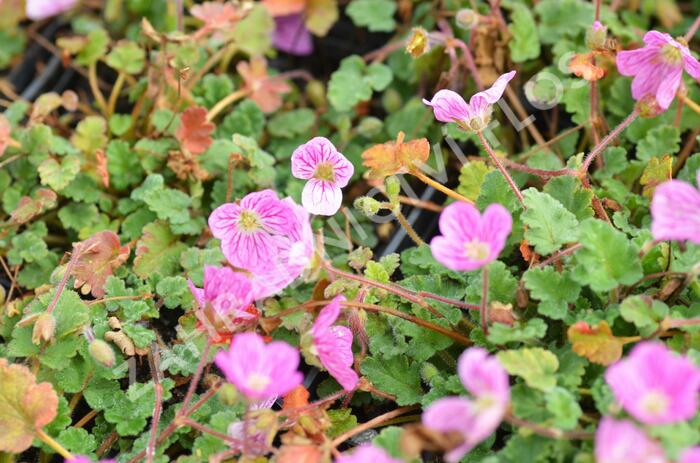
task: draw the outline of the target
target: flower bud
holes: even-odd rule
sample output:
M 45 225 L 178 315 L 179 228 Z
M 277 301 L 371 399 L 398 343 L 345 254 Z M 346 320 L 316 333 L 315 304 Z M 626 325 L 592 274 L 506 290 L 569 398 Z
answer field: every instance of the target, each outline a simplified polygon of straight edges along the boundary
M 471 9 L 465 8 L 459 10 L 456 15 L 455 19 L 457 26 L 463 29 L 470 30 L 477 26 L 479 22 L 480 17 L 478 13 Z
M 320 81 L 316 80 L 312 80 L 307 83 L 306 88 L 306 96 L 316 108 L 324 108 L 326 105 L 326 90 L 325 85 Z
M 33 344 L 38 345 L 45 341 L 48 342 L 52 340 L 54 336 L 56 327 L 56 320 L 54 316 L 46 311 L 45 313 L 40 314 L 36 320 L 33 328 L 32 339 Z
M 111 347 L 107 343 L 102 340 L 98 339 L 93 339 L 89 345 L 88 350 L 93 359 L 100 364 L 108 368 L 112 368 L 115 364 L 116 360 L 114 352 Z
M 385 179 L 385 187 L 387 196 L 393 201 L 400 193 L 401 189 L 400 180 L 395 176 L 390 176 Z
M 636 108 L 639 113 L 641 118 L 652 118 L 656 117 L 665 111 L 665 109 L 661 108 L 658 103 L 656 99 L 653 95 L 646 95 L 636 103 Z
M 383 122 L 381 119 L 374 117 L 366 117 L 357 125 L 357 133 L 362 136 L 370 139 L 378 135 L 382 130 L 383 126 Z
M 217 392 L 218 398 L 223 404 L 230 406 L 234 405 L 238 400 L 239 395 L 236 387 L 229 383 L 224 383 Z
M 375 199 L 365 196 L 357 198 L 354 202 L 354 207 L 358 209 L 363 213 L 369 217 L 373 216 L 377 214 L 381 207 L 381 203 Z
M 605 44 L 607 36 L 607 27 L 603 25 L 598 21 L 595 21 L 591 27 L 587 29 L 585 39 L 587 47 L 592 50 L 597 50 L 605 48 Z
M 420 27 L 417 27 L 412 30 L 412 34 L 409 39 L 406 46 L 406 52 L 410 54 L 413 58 L 417 58 L 428 52 L 430 48 L 428 34 L 426 30 Z

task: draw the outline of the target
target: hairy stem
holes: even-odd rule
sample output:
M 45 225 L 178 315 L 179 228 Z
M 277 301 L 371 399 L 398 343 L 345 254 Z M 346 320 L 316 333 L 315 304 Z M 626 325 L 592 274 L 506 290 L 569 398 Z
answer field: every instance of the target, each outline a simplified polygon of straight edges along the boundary
M 525 210 L 527 208 L 524 203 L 524 199 L 520 191 L 514 181 L 492 149 L 482 132 L 478 130 L 477 134 L 481 143 L 484 147 L 491 159 L 502 174 L 508 183 L 511 189 L 514 193 Z
M 586 157 L 580 170 L 583 174 L 587 174 L 588 171 L 591 164 L 608 146 L 612 141 L 620 135 L 622 131 L 630 125 L 639 116 L 639 112 L 635 109 L 614 129 L 596 145 L 590 153 Z
M 77 261 L 80 256 L 82 249 L 82 245 L 76 243 L 73 247 L 73 251 L 70 259 L 64 272 L 64 274 L 56 289 L 54 296 L 46 310 L 46 314 L 51 314 L 56 306 L 59 299 L 70 277 L 74 267 Z
M 90 88 L 97 103 L 103 113 L 106 113 L 108 107 L 104 97 L 99 87 L 98 82 L 97 74 L 96 63 L 90 63 L 88 70 L 88 79 Z
M 430 186 L 450 197 L 456 200 L 474 204 L 474 202 L 460 194 L 436 181 L 419 171 L 418 169 L 413 169 L 410 173 L 414 176 Z
M 65 459 L 69 460 L 74 458 L 74 456 L 58 442 L 46 433 L 43 429 L 40 428 L 35 430 L 36 435 L 39 439 L 50 447 L 54 450 Z
M 207 121 L 211 121 L 227 107 L 231 104 L 240 99 L 248 95 L 249 91 L 246 89 L 240 89 L 230 94 L 221 100 L 208 112 L 206 117 Z
M 400 207 L 396 207 L 394 211 L 393 210 L 394 214 L 401 225 L 405 230 L 409 236 L 414 242 L 418 247 L 426 243 L 418 235 L 415 230 L 407 220 L 406 218 L 400 210 Z

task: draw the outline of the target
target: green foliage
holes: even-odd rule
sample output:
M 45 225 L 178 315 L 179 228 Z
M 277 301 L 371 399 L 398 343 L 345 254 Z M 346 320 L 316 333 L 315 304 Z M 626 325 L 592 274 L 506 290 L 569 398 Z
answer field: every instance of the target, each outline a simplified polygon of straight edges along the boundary
M 540 192 L 534 189 L 529 189 L 523 192 L 524 202 L 527 208 L 522 215 L 522 220 L 528 228 L 525 232 L 525 239 L 534 246 L 536 252 L 543 255 L 549 254 L 561 248 L 564 244 L 575 241 L 577 237 L 577 228 L 578 222 L 575 215 L 564 207 L 561 203 L 546 193 Z
M 362 27 L 366 27 L 373 32 L 389 32 L 393 30 L 395 26 L 395 22 L 393 18 L 396 10 L 396 3 L 390 0 L 353 0 L 348 6 L 346 12 L 352 19 L 355 24 Z
M 340 111 L 345 111 L 349 110 L 358 103 L 370 99 L 373 91 L 380 91 L 386 88 L 392 80 L 392 70 L 383 64 L 375 63 L 367 66 L 359 56 L 350 56 L 342 61 L 338 70 L 334 72 L 329 83 L 328 97 L 334 108 Z
M 402 405 L 409 405 L 419 402 L 423 392 L 421 385 L 421 379 L 416 365 L 411 365 L 405 356 L 391 358 L 373 357 L 367 358 L 362 364 L 362 372 L 380 391 L 395 395 L 397 404 Z

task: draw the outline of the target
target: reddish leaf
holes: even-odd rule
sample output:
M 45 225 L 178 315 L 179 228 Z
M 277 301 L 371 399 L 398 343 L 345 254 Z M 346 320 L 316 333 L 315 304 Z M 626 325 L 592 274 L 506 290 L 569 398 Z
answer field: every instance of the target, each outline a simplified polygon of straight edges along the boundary
M 317 445 L 284 445 L 280 450 L 275 461 L 278 463 L 317 463 L 321 461 L 322 455 Z
M 176 137 L 181 144 L 183 148 L 193 154 L 200 154 L 206 151 L 212 143 L 211 135 L 215 127 L 213 123 L 209 122 L 206 117 L 207 113 L 206 109 L 199 107 L 189 107 L 181 115 L 180 125 L 176 133 Z
M 289 410 L 304 407 L 310 404 L 308 400 L 310 395 L 307 389 L 303 385 L 299 385 L 286 395 L 284 397 L 283 410 Z
M 98 149 L 95 151 L 95 155 L 97 166 L 97 172 L 104 186 L 108 188 L 110 183 L 109 172 L 107 166 L 107 157 L 103 149 Z
M 96 234 L 76 246 L 74 252 L 80 253 L 72 272 L 75 278 L 74 288 L 83 287 L 82 291 L 86 294 L 89 290 L 95 298 L 104 297 L 104 285 L 108 277 L 113 274 L 113 270 L 119 267 L 128 259 L 130 252 L 129 246 L 120 246 L 119 238 L 113 231 L 104 231 Z
M 392 141 L 372 147 L 365 151 L 362 155 L 363 161 L 363 165 L 371 169 L 369 175 L 373 178 L 380 178 L 400 173 L 405 173 L 423 163 L 428 159 L 430 152 L 430 147 L 428 142 L 425 138 L 404 142 L 404 133 L 400 131 L 396 141 Z
M 590 53 L 586 54 L 576 54 L 569 63 L 569 70 L 579 77 L 580 77 L 588 81 L 596 81 L 604 77 L 605 73 L 604 69 L 595 65 L 593 62 L 593 54 Z
M 602 320 L 597 326 L 591 326 L 585 322 L 581 321 L 569 327 L 567 334 L 568 338 L 572 345 L 573 351 L 579 355 L 588 358 L 591 362 L 603 365 L 609 365 L 620 359 L 622 355 L 622 348 L 626 340 L 614 336 L 607 322 Z
M 247 12 L 246 8 L 237 6 L 230 2 L 221 3 L 217 2 L 207 2 L 193 6 L 190 10 L 192 16 L 204 22 L 203 26 L 194 36 L 199 37 L 211 32 L 231 28 L 234 24 L 245 16 Z
M 281 96 L 291 91 L 290 87 L 283 79 L 273 76 L 268 76 L 267 69 L 267 65 L 265 59 L 260 57 L 255 57 L 249 62 L 241 61 L 237 66 L 237 70 L 245 82 L 244 88 L 250 93 L 249 98 L 256 102 L 262 111 L 266 113 L 270 113 L 275 111 L 281 107 L 283 101 Z
M 21 453 L 31 446 L 37 430 L 53 421 L 57 413 L 58 398 L 50 383 L 36 384 L 36 377 L 23 365 L 9 364 L 7 360 L 0 358 L 0 451 L 15 453 Z
M 28 222 L 34 217 L 49 209 L 53 208 L 56 204 L 57 194 L 49 189 L 42 188 L 36 191 L 34 198 L 27 196 L 21 198 L 16 209 L 12 212 L 11 217 L 12 221 L 17 224 L 22 224 Z
M 13 141 L 11 137 L 11 126 L 8 120 L 4 115 L 0 114 L 0 156 L 2 156 L 8 146 L 13 146 L 16 142 Z

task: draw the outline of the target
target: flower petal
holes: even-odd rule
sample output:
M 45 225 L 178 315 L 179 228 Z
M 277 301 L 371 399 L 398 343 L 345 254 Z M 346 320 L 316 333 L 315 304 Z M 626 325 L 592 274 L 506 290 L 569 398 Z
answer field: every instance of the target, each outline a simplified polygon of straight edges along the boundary
M 660 185 L 656 188 L 651 205 L 652 224 L 651 229 L 653 237 L 658 240 L 688 240 L 696 244 L 700 244 L 700 192 L 690 184 L 677 180 L 671 180 Z
M 446 123 L 468 119 L 469 115 L 469 110 L 466 102 L 459 94 L 450 90 L 444 89 L 437 92 L 430 101 L 423 99 L 423 103 L 433 108 L 435 118 L 439 121 Z
M 307 211 L 312 214 L 331 216 L 335 214 L 340 208 L 342 201 L 342 190 L 336 185 L 326 181 L 315 179 L 310 179 L 305 186 L 302 192 L 302 204 Z

